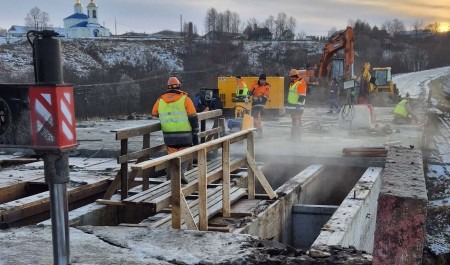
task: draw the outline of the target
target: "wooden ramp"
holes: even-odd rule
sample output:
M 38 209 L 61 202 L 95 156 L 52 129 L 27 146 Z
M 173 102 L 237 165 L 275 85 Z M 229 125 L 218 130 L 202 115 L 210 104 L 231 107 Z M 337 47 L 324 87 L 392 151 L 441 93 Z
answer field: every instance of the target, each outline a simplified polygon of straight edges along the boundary
M 152 212 L 155 213 L 159 212 L 170 205 L 171 193 L 171 182 L 168 180 L 158 185 L 154 186 L 149 189 L 127 198 L 122 202 L 129 204 L 135 203 L 136 204 L 146 204 L 150 206 Z M 197 176 L 198 172 L 196 168 L 186 172 L 185 176 L 188 180 L 190 182 L 182 187 L 182 191 L 185 196 L 187 196 L 198 190 L 198 180 Z M 220 179 L 221 165 L 221 158 L 217 158 L 209 162 L 207 167 L 210 171 L 208 174 L 210 184 Z M 231 160 L 231 170 L 236 170 L 245 165 L 245 160 L 237 158 Z
M 208 190 L 207 215 L 208 219 L 212 217 L 221 212 L 222 208 L 222 188 L 223 187 L 219 186 Z M 172 225 L 172 216 L 169 212 L 160 214 L 160 219 L 154 222 L 145 223 L 145 222 L 140 225 L 156 228 L 164 227 L 169 229 Z M 199 202 L 198 198 L 193 200 L 187 200 L 187 204 L 191 212 L 196 228 L 199 226 Z M 233 203 L 244 197 L 247 193 L 245 189 L 236 187 L 232 187 L 230 190 L 230 202 Z M 185 219 L 190 219 L 183 216 L 183 220 L 181 224 L 181 229 L 190 229 Z M 182 211 L 182 215 L 188 214 L 188 212 L 183 209 Z

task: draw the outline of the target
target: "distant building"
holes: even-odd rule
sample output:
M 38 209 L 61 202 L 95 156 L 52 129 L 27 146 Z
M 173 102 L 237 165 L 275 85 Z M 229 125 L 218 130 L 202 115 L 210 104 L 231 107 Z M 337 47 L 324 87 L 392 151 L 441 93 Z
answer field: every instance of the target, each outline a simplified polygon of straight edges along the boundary
M 7 35 L 11 37 L 26 37 L 27 32 L 31 29 L 30 28 L 26 26 L 13 25 L 13 26 L 8 30 Z M 58 36 L 64 37 L 65 35 L 65 30 L 64 28 L 54 27 L 45 27 L 45 30 L 52 30 L 58 33 L 60 35 Z
M 70 16 L 63 19 L 67 38 L 80 38 L 103 37 L 108 37 L 111 35 L 110 30 L 102 26 L 98 22 L 98 7 L 94 0 L 90 0 L 90 2 L 87 6 L 87 15 L 83 13 L 83 7 L 79 0 L 76 0 L 74 7 L 74 13 Z

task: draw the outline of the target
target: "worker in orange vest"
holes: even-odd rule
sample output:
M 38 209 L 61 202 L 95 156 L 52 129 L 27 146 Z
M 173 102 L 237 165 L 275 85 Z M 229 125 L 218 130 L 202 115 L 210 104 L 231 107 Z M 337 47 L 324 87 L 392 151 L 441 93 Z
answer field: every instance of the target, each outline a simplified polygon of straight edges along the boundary
M 292 121 L 291 133 L 291 137 L 298 140 L 301 135 L 301 121 L 304 110 L 305 103 L 306 99 L 306 90 L 307 88 L 306 83 L 298 73 L 297 69 L 292 69 L 289 73 L 290 80 L 290 84 L 286 109 L 287 112 L 290 113 Z
M 167 86 L 168 90 L 159 97 L 153 107 L 152 114 L 160 119 L 163 136 L 167 151 L 168 154 L 170 154 L 198 144 L 199 142 L 198 136 L 199 130 L 199 124 L 196 110 L 192 101 L 189 97 L 187 93 L 181 90 L 181 82 L 175 77 L 170 77 Z M 181 166 L 181 180 L 183 184 L 187 184 L 188 181 L 183 174 L 187 167 L 188 162 L 183 162 Z M 169 174 L 166 178 L 170 179 Z
M 262 131 L 261 115 L 265 105 L 269 98 L 270 88 L 270 84 L 266 80 L 266 75 L 262 73 L 259 77 L 258 81 L 253 84 L 250 92 L 252 96 L 252 108 L 251 113 L 254 120 L 254 126 L 257 130 L 258 137 L 262 137 Z

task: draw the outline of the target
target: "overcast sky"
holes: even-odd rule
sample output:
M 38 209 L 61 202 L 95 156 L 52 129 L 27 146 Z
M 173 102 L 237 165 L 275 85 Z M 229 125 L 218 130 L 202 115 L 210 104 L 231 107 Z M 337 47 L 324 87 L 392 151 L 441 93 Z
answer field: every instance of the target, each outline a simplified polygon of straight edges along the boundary
M 434 22 L 450 24 L 450 0 L 307 0 L 166 0 L 95 0 L 98 6 L 98 17 L 99 23 L 110 29 L 111 33 L 115 34 L 117 24 L 117 34 L 133 31 L 151 33 L 166 29 L 179 31 L 180 27 L 180 14 L 185 22 L 193 22 L 199 34 L 204 34 L 204 22 L 206 13 L 209 8 L 213 7 L 219 12 L 223 12 L 228 9 L 239 14 L 241 21 L 245 23 L 251 18 L 255 18 L 261 23 L 272 14 L 275 18 L 278 13 L 283 12 L 295 18 L 297 23 L 296 32 L 302 31 L 309 35 L 326 35 L 331 28 L 344 29 L 350 20 L 363 19 L 372 26 L 376 25 L 380 27 L 384 21 L 396 18 L 403 22 L 408 30 L 414 22 L 422 21 L 424 25 Z M 24 25 L 25 16 L 34 6 L 49 14 L 51 25 L 63 27 L 63 18 L 73 14 L 75 0 L 0 0 L 0 27 L 9 29 L 11 25 Z M 86 7 L 90 0 L 81 0 L 85 14 Z

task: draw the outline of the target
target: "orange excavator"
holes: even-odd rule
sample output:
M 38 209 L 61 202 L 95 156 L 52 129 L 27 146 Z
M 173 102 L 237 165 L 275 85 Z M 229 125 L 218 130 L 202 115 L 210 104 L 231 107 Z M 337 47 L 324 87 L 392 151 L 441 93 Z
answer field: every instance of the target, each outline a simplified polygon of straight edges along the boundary
M 354 39 L 352 27 L 347 27 L 345 30 L 339 31 L 333 34 L 329 39 L 323 50 L 319 65 L 316 69 L 300 69 L 299 73 L 309 86 L 316 86 L 324 83 L 326 84 L 334 78 L 340 78 L 345 75 L 345 80 L 349 80 L 352 78 L 354 71 L 353 67 L 354 59 Z M 344 50 L 344 58 L 340 58 L 336 57 L 337 53 L 341 50 Z
M 351 27 L 347 27 L 346 30 L 340 31 L 333 34 L 330 38 L 329 42 L 325 45 L 322 57 L 321 57 L 317 75 L 320 78 L 325 78 L 330 79 L 334 78 L 335 71 L 337 72 L 333 67 L 331 63 L 333 60 L 333 58 L 337 52 L 343 49 L 345 54 L 344 60 L 344 64 L 345 68 L 343 72 L 347 80 L 351 79 L 354 71 L 353 67 L 354 59 L 354 43 L 353 30 Z

